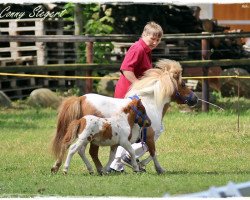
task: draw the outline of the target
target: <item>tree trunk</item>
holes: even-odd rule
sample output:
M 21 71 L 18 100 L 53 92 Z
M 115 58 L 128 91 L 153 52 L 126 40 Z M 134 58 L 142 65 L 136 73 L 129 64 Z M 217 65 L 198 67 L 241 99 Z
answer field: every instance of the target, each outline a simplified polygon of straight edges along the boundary
M 83 9 L 81 4 L 77 3 L 75 4 L 74 17 L 75 31 L 75 35 L 82 35 L 83 31 Z M 82 52 L 81 53 L 79 46 L 80 48 L 80 43 L 76 43 L 77 55 L 77 60 L 79 63 L 80 59 Z
M 82 35 L 83 33 L 83 8 L 81 4 L 77 3 L 75 4 L 74 13 L 74 19 L 75 31 L 75 35 Z M 77 80 L 76 83 L 77 87 L 81 90 L 79 90 L 79 94 L 82 95 L 85 93 L 86 81 L 84 80 Z M 77 54 L 77 58 L 76 62 L 81 63 L 81 56 L 83 52 L 81 52 L 80 46 L 80 42 L 75 42 Z M 78 71 L 76 75 L 80 76 L 84 76 L 85 75 L 83 71 L 81 70 L 79 71 Z

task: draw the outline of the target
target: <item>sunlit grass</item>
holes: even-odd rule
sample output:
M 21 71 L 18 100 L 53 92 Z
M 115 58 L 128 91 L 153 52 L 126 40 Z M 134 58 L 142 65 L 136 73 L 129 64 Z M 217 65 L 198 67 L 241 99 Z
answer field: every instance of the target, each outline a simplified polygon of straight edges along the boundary
M 172 111 L 167 113 L 164 119 L 165 131 L 156 143 L 158 158 L 161 164 L 168 172 L 163 175 L 157 175 L 151 162 L 147 167 L 147 173 L 141 174 L 134 174 L 131 169 L 126 169 L 127 174 L 105 176 L 89 175 L 86 168 L 78 156 L 74 156 L 69 170 L 69 174 L 65 177 L 60 170 L 57 175 L 51 175 L 50 169 L 54 162 L 54 158 L 50 155 L 50 141 L 54 134 L 56 122 L 56 110 L 50 109 L 29 108 L 0 109 L 0 197 L 26 196 L 27 197 L 40 195 L 51 196 L 55 195 L 66 196 L 115 196 L 160 197 L 167 193 L 173 195 L 200 191 L 205 190 L 212 186 L 221 186 L 226 184 L 230 181 L 238 183 L 250 180 L 249 148 L 250 140 L 250 113 L 247 109 L 240 117 L 240 128 L 238 133 L 238 123 L 237 113 L 229 110 L 224 112 L 220 112 L 212 111 L 208 113 L 181 113 L 178 111 Z M 109 148 L 101 148 L 100 157 L 103 163 L 107 161 Z

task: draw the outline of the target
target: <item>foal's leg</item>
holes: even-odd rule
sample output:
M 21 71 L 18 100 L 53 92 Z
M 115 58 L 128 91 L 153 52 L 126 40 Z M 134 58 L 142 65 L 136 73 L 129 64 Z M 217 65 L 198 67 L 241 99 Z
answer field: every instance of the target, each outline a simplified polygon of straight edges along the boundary
M 104 173 L 108 173 L 107 172 L 109 169 L 111 164 L 115 157 L 116 152 L 118 145 L 113 145 L 115 146 L 111 146 L 110 149 L 110 153 L 108 162 L 104 168 Z
M 132 144 L 128 141 L 126 141 L 120 144 L 130 155 L 131 157 L 131 163 L 133 167 L 133 169 L 135 172 L 139 172 L 140 171 L 139 168 L 138 164 L 137 164 L 135 156 L 135 152 L 131 145 Z
M 76 143 L 75 143 L 70 146 L 68 154 L 64 165 L 64 169 L 63 170 L 64 174 L 67 174 L 70 163 L 71 160 L 74 154 L 82 148 L 82 146 L 86 146 L 88 143 L 89 142 L 81 139 L 78 139 Z
M 99 146 L 96 145 L 92 143 L 90 143 L 90 147 L 89 152 L 94 163 L 96 167 L 97 171 L 101 176 L 103 172 L 103 167 L 98 157 Z
M 83 146 L 82 148 L 78 150 L 78 153 L 82 159 L 86 166 L 90 174 L 93 174 L 94 172 L 93 168 L 91 164 L 87 158 L 85 153 L 86 147 L 87 146 Z
M 153 159 L 155 168 L 158 174 L 161 174 L 165 172 L 165 171 L 160 165 L 157 159 L 157 157 L 155 151 L 156 151 L 155 149 L 154 132 L 152 128 L 153 127 L 149 127 L 148 129 L 147 127 L 147 133 L 146 144 L 147 144 L 150 155 L 152 158 Z M 148 163 L 150 161 L 149 159 Z
M 140 165 L 143 167 L 145 167 L 152 159 L 151 155 L 150 157 L 149 155 L 147 158 L 141 161 L 140 160 Z

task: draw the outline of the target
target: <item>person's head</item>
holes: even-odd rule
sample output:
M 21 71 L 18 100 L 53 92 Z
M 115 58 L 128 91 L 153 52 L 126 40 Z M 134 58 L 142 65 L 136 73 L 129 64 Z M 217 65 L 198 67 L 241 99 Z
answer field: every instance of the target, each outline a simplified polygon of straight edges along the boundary
M 152 21 L 146 24 L 142 33 L 142 38 L 143 40 L 150 49 L 152 50 L 157 47 L 161 40 L 162 35 L 163 37 L 163 32 L 162 27 L 158 24 Z

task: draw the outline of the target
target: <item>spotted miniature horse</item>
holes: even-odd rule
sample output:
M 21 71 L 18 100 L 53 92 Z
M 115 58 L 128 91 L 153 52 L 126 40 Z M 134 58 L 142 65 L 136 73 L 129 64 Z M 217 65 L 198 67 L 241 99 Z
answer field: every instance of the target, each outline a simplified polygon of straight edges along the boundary
M 143 104 L 152 123 L 150 127 L 147 130 L 146 144 L 151 157 L 144 163 L 147 164 L 150 159 L 153 160 L 155 168 L 158 174 L 164 173 L 165 171 L 160 165 L 157 159 L 155 144 L 155 142 L 161 134 L 161 129 L 162 119 L 171 101 L 175 101 L 179 104 L 186 104 L 189 106 L 197 105 L 198 99 L 194 92 L 185 85 L 182 79 L 182 68 L 179 62 L 173 60 L 163 59 L 157 62 L 155 68 L 146 71 L 141 79 L 132 84 L 130 90 L 126 95 L 126 97 L 136 94 L 139 96 Z M 86 115 L 94 115 L 100 117 L 111 117 L 123 106 L 127 103 L 127 99 L 119 99 L 91 93 L 79 97 L 73 96 L 64 100 L 60 106 L 57 119 L 57 128 L 56 133 L 52 142 L 52 151 L 57 159 L 59 151 L 61 147 L 63 139 L 69 125 L 73 120 L 78 119 Z M 99 148 L 100 147 L 91 142 L 89 152 L 96 166 L 101 165 L 98 155 Z M 140 129 L 139 125 L 134 125 L 132 130 L 133 134 L 139 133 Z M 133 144 L 136 140 L 132 141 Z
M 145 108 L 142 104 L 138 96 L 134 96 L 126 99 L 127 105 L 119 112 L 115 115 L 109 118 L 102 118 L 92 115 L 87 115 L 78 120 L 72 121 L 69 126 L 66 134 L 63 139 L 63 142 L 61 146 L 60 155 L 51 170 L 51 172 L 56 173 L 62 163 L 62 160 L 66 151 L 69 147 L 69 151 L 65 163 L 63 171 L 66 175 L 73 155 L 78 151 L 86 165 L 88 170 L 91 174 L 94 172 L 92 167 L 85 154 L 85 150 L 88 143 L 92 143 L 99 146 L 110 146 L 110 151 L 109 160 L 104 169 L 100 166 L 96 166 L 97 168 L 97 172 L 100 174 L 106 173 L 108 170 L 110 165 L 114 158 L 116 150 L 119 145 L 126 149 L 130 153 L 131 157 L 132 165 L 135 172 L 139 172 L 139 168 L 135 158 L 135 153 L 131 145 L 130 139 L 135 138 L 139 138 L 138 134 L 132 133 L 132 129 L 135 123 L 142 127 L 148 127 L 152 124 L 146 113 Z M 72 144 L 76 138 L 78 138 L 74 144 Z

